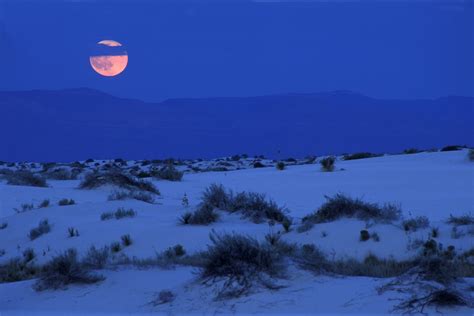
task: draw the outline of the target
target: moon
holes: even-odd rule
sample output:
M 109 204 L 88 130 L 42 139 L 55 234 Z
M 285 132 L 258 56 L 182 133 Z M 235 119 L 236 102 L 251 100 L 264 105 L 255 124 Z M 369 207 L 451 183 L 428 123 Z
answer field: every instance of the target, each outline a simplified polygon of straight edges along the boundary
M 106 77 L 113 77 L 118 75 L 123 72 L 126 68 L 128 64 L 128 54 L 124 49 L 121 43 L 113 40 L 102 40 L 97 43 L 95 49 L 94 53 L 89 57 L 90 64 L 93 69 L 99 74 Z

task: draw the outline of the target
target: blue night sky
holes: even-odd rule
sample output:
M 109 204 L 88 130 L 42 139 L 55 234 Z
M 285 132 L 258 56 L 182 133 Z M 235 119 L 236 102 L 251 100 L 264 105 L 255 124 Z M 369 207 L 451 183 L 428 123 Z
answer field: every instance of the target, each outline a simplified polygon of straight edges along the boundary
M 58 89 L 84 87 L 98 89 L 118 96 L 154 101 L 177 97 L 248 96 L 300 92 L 350 90 L 378 98 L 432 98 L 448 95 L 474 96 L 473 6 L 471 1 L 316 1 L 312 2 L 182 1 L 12 1 L 0 0 L 0 90 Z M 88 59 L 96 42 L 103 39 L 114 39 L 124 44 L 129 55 L 129 66 L 123 74 L 114 78 L 102 78 L 91 70 Z

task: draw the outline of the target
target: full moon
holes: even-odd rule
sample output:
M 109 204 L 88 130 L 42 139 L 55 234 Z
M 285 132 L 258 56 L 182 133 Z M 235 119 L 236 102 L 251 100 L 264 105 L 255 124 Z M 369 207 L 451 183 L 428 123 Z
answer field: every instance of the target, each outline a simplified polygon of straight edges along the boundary
M 121 43 L 113 40 L 102 40 L 97 43 L 95 49 L 93 53 L 89 58 L 90 63 L 93 69 L 99 74 L 103 76 L 110 77 L 116 76 L 123 72 L 127 66 L 128 62 L 128 55 Z

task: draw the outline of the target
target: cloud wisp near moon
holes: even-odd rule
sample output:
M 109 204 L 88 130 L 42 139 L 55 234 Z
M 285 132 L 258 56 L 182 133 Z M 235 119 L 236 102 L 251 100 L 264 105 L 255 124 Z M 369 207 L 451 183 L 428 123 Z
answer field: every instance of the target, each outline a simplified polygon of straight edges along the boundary
M 94 54 L 90 56 L 89 60 L 92 67 L 97 73 L 103 76 L 110 77 L 116 76 L 123 72 L 126 68 L 128 64 L 128 54 L 123 48 L 122 44 L 116 41 L 112 40 L 103 40 L 97 43 L 97 50 Z

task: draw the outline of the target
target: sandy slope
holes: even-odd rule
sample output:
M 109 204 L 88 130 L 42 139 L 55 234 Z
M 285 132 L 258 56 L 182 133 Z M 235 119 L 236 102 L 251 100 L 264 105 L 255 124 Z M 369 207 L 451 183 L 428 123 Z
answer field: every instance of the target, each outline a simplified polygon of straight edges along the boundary
M 280 230 L 279 225 L 271 228 L 266 224 L 253 224 L 234 215 L 222 214 L 219 222 L 209 226 L 179 226 L 176 219 L 186 210 L 180 203 L 185 192 L 189 196 L 191 210 L 198 202 L 201 193 L 210 183 L 221 183 L 230 189 L 262 192 L 287 208 L 296 221 L 314 210 L 324 202 L 324 196 L 341 192 L 373 202 L 400 202 L 406 217 L 424 215 L 429 216 L 432 226 L 440 228 L 440 242 L 446 245 L 454 245 L 460 251 L 474 247 L 474 240 L 467 236 L 452 240 L 449 226 L 443 221 L 451 214 L 474 212 L 474 164 L 467 161 L 465 151 L 392 156 L 337 162 L 338 171 L 331 173 L 320 172 L 318 165 L 293 166 L 281 172 L 270 168 L 208 173 L 186 174 L 182 182 L 155 181 L 162 194 L 153 205 L 137 201 L 106 201 L 113 188 L 105 188 L 90 191 L 77 189 L 79 181 L 49 181 L 50 188 L 37 188 L 10 186 L 0 183 L 0 222 L 8 222 L 8 227 L 0 232 L 0 248 L 7 253 L 0 258 L 0 263 L 19 255 L 28 247 L 36 249 L 38 263 L 45 262 L 63 250 L 74 246 L 82 254 L 90 245 L 103 246 L 119 240 L 122 234 L 131 234 L 134 244 L 122 251 L 130 256 L 147 257 L 170 246 L 180 243 L 190 252 L 205 249 L 210 231 L 233 231 L 261 238 L 271 230 Z M 286 282 L 287 287 L 277 292 L 260 291 L 252 296 L 229 302 L 214 302 L 209 299 L 211 290 L 194 283 L 196 277 L 188 267 L 171 270 L 150 269 L 145 271 L 130 269 L 104 272 L 108 279 L 101 284 L 85 287 L 70 287 L 67 291 L 36 293 L 30 288 L 33 281 L 27 281 L 0 285 L 0 311 L 61 312 L 65 310 L 79 312 L 151 312 L 158 311 L 183 313 L 212 311 L 247 313 L 259 312 L 306 313 L 318 312 L 325 313 L 387 313 L 393 304 L 385 297 L 377 296 L 374 287 L 382 281 L 365 278 L 341 278 L 315 277 L 297 269 Z M 380 235 L 380 242 L 359 242 L 359 231 L 367 227 L 363 221 L 344 219 L 331 223 L 321 224 L 306 233 L 291 232 L 283 236 L 287 240 L 302 243 L 315 243 L 330 256 L 363 258 L 370 252 L 385 257 L 408 258 L 416 253 L 407 249 L 407 244 L 418 238 L 427 239 L 428 229 L 408 235 L 398 226 L 378 224 L 368 228 Z M 169 288 L 178 293 L 178 298 L 172 305 L 154 307 L 146 304 L 163 288 Z M 100 214 L 122 206 L 137 211 L 137 217 L 130 219 L 100 221 Z M 53 227 L 51 232 L 33 241 L 28 240 L 27 233 L 43 218 L 48 218 Z M 24 203 L 37 204 L 48 197 L 54 206 L 16 214 L 12 209 Z M 77 205 L 57 207 L 57 201 L 63 198 L 73 198 Z M 81 235 L 76 238 L 67 238 L 67 227 L 76 227 Z

